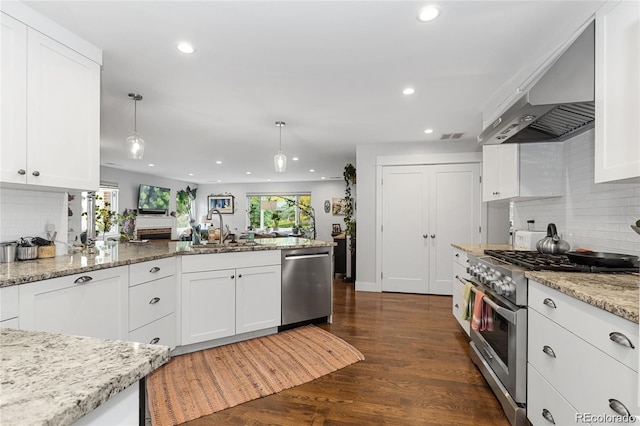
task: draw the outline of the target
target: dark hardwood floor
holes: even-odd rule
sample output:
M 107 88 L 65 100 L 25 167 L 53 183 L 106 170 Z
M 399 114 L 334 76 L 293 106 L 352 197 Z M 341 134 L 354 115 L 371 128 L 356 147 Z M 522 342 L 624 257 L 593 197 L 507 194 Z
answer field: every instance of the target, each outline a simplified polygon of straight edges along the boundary
M 334 308 L 333 323 L 320 326 L 349 342 L 363 353 L 366 360 L 347 367 L 306 384 L 186 423 L 190 426 L 221 425 L 361 425 L 378 424 L 401 425 L 509 425 L 498 402 L 481 375 L 469 358 L 467 340 L 451 313 L 451 297 L 442 296 L 355 292 L 353 284 L 335 280 L 334 285 Z

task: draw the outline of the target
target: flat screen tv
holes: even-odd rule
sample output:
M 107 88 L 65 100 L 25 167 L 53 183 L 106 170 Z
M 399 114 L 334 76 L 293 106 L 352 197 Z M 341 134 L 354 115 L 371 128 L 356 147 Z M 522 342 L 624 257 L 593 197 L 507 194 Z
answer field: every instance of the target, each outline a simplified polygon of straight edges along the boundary
M 141 184 L 139 189 L 138 208 L 138 212 L 141 214 L 166 214 L 169 208 L 170 193 L 170 189 L 151 185 Z

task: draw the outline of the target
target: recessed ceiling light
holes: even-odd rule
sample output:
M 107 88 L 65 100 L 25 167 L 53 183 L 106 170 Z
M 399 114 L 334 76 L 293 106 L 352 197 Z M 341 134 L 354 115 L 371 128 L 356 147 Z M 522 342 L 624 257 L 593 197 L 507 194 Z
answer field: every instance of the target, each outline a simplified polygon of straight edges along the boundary
M 433 133 L 433 129 L 428 128 L 428 130 L 427 128 L 424 132 L 425 134 L 429 134 Z
M 267 179 L 265 180 L 269 182 L 272 180 L 269 178 Z
M 434 6 L 426 6 L 420 10 L 418 17 L 418 20 L 422 22 L 428 22 L 433 20 L 438 16 L 440 12 L 438 8 Z
M 310 169 L 309 172 L 315 172 L 315 170 L 314 169 Z
M 246 174 L 249 175 L 252 173 L 251 171 L 247 171 Z
M 152 163 L 149 163 L 148 165 L 149 167 L 153 167 L 156 165 Z
M 327 178 L 323 176 L 323 177 L 320 178 L 323 180 L 325 180 Z
M 407 87 L 401 92 L 405 95 L 410 95 L 415 93 L 415 89 L 411 88 L 412 87 Z
M 219 183 L 223 181 L 220 179 L 217 180 L 218 184 Z
M 293 161 L 297 161 L 300 159 L 297 157 L 293 157 L 292 159 Z
M 219 160 L 214 163 L 218 164 L 222 164 L 222 161 Z
M 187 174 L 190 176 L 194 176 L 194 174 L 192 173 Z
M 193 46 L 189 43 L 185 42 L 181 42 L 177 44 L 177 49 L 181 52 L 187 54 L 191 54 L 195 52 L 195 50 Z

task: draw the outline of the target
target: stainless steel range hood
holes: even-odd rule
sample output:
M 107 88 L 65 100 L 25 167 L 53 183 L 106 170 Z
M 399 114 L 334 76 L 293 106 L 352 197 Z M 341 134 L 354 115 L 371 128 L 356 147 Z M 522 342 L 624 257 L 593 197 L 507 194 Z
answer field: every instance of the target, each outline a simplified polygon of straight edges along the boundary
M 503 114 L 484 130 L 478 138 L 478 142 L 485 144 L 544 142 L 561 141 L 587 130 L 593 127 L 595 117 L 594 94 L 595 60 L 594 47 L 595 23 L 591 23 L 585 30 L 534 85 L 531 89 L 506 110 Z

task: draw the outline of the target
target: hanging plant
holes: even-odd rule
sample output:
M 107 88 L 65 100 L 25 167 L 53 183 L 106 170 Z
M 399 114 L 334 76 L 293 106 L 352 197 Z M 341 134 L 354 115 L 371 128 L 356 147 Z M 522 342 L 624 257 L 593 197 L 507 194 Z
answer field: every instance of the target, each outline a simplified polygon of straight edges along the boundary
M 355 203 L 352 194 L 352 188 L 356 183 L 356 168 L 350 163 L 345 166 L 343 174 L 346 186 L 345 190 L 344 209 L 345 216 L 344 220 L 346 227 L 346 235 L 351 238 L 351 243 L 350 247 L 352 254 L 355 254 L 356 246 L 356 223 L 354 215 L 355 215 Z

